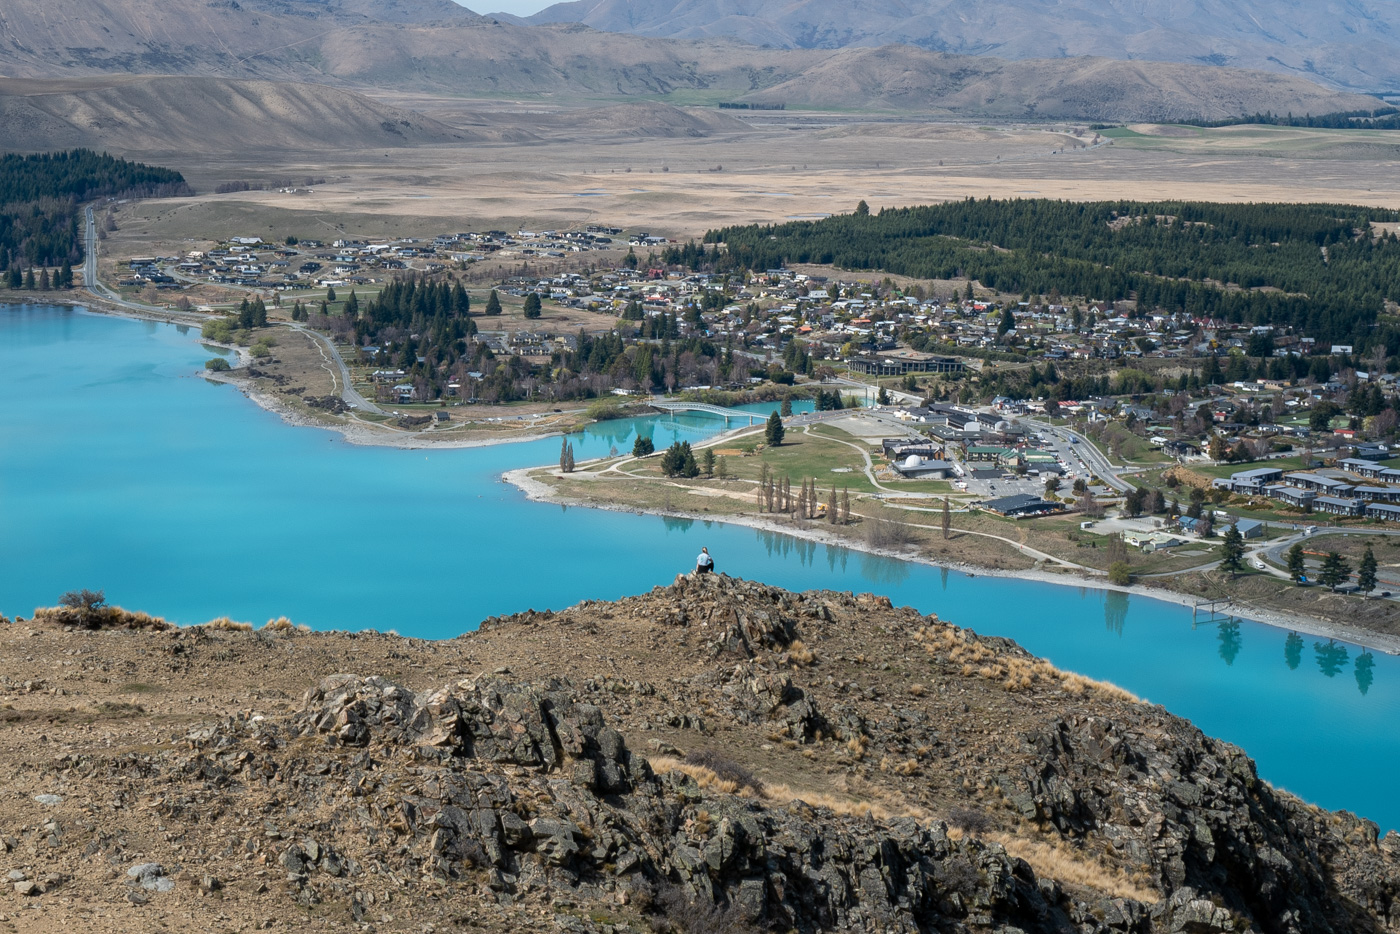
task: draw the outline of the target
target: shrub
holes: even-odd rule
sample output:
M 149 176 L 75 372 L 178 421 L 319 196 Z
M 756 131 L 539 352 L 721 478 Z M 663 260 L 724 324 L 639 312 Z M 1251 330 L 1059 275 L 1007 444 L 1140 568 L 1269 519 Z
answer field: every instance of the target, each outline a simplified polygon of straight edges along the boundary
M 686 755 L 683 761 L 687 764 L 707 769 L 712 772 L 722 781 L 732 782 L 739 788 L 749 787 L 756 794 L 762 794 L 764 789 L 763 784 L 750 770 L 736 762 L 710 750 L 697 750 Z
M 904 547 L 911 542 L 911 533 L 908 527 L 902 523 L 877 517 L 869 520 L 865 523 L 865 536 L 867 544 L 871 547 L 893 549 Z
M 603 421 L 622 418 L 626 415 L 623 404 L 615 399 L 597 399 L 587 407 L 586 416 L 596 421 Z
M 214 357 L 206 361 L 205 366 L 206 370 L 213 372 L 225 372 L 231 370 L 231 366 L 227 360 L 221 357 Z
M 988 816 L 979 809 L 960 806 L 954 806 L 948 813 L 948 822 L 950 826 L 968 833 L 982 834 L 991 829 L 992 823 Z
M 1108 580 L 1112 583 L 1119 586 L 1129 586 L 1132 582 L 1132 575 L 1130 567 L 1127 562 L 1115 562 L 1108 568 Z
M 86 611 L 96 610 L 105 604 L 105 593 L 101 590 L 94 591 L 87 589 L 65 592 L 59 599 L 59 605 L 67 608 Z
M 259 341 L 250 347 L 250 352 L 254 357 L 261 358 L 267 358 L 272 356 L 272 350 L 270 345 L 264 341 Z
M 657 931 L 681 934 L 742 934 L 756 930 L 736 905 L 722 906 L 709 902 L 692 900 L 688 893 L 679 886 L 667 884 L 662 887 L 655 897 L 651 907 L 661 916 L 660 922 L 654 926 Z

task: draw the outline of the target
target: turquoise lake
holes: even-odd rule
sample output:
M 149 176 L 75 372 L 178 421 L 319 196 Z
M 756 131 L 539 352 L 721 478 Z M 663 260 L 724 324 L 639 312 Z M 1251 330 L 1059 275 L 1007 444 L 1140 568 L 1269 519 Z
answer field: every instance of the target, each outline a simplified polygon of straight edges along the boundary
M 1061 667 L 1115 682 L 1249 751 L 1267 779 L 1323 806 L 1353 810 L 1387 828 L 1400 827 L 1400 809 L 1387 778 L 1400 766 L 1400 659 L 1244 621 L 1194 625 L 1190 609 L 1137 596 L 951 572 L 736 527 L 531 503 L 498 478 L 505 469 L 557 462 L 559 439 L 452 451 L 402 450 L 352 446 L 329 431 L 290 427 L 227 387 L 195 375 L 211 353 L 191 330 L 49 307 L 0 305 L 0 611 L 13 618 L 78 587 L 102 588 L 118 604 L 187 624 L 225 615 L 258 623 L 282 615 L 320 629 L 387 629 L 427 638 L 452 638 L 488 616 L 640 593 L 689 569 L 702 544 L 715 554 L 720 571 L 794 589 L 871 590 L 981 632 L 1010 637 Z M 578 459 L 629 448 L 638 429 L 654 433 L 658 448 L 675 438 L 700 439 L 722 427 L 716 418 L 607 422 L 573 438 Z

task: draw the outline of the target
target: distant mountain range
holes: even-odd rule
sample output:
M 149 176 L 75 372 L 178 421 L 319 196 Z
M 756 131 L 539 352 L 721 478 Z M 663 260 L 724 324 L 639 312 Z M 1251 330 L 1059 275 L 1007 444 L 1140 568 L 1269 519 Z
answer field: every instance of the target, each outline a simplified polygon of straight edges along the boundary
M 1262 111 L 1316 113 L 1375 107 L 1377 100 L 1328 89 L 1300 77 L 1203 65 L 1063 57 L 1009 61 L 991 56 L 961 56 L 907 46 L 831 49 L 762 49 L 728 38 L 662 40 L 599 30 L 576 24 L 519 26 L 479 16 L 447 0 L 6 0 L 0 7 L 0 73 L 14 78 L 65 79 L 121 75 L 183 75 L 230 81 L 261 80 L 483 96 L 537 97 L 567 102 L 656 98 L 689 101 L 767 101 L 818 108 L 867 109 L 1013 119 L 1049 118 L 1107 122 L 1213 119 Z M 142 89 L 155 113 L 171 114 L 165 125 L 194 106 L 217 118 L 275 121 L 277 113 L 314 114 L 385 146 L 380 125 L 407 119 L 416 139 L 441 139 L 445 129 L 411 116 L 378 117 L 364 100 L 351 104 L 297 89 L 268 115 L 241 99 L 274 100 L 272 90 L 221 89 L 205 84 L 181 97 L 173 86 L 150 85 Z M 0 120 L 0 148 L 14 145 L 25 127 L 42 126 L 59 136 L 86 133 L 83 127 L 140 127 L 146 105 L 129 98 L 138 91 L 88 88 L 77 98 L 25 102 L 11 98 Z M 111 109 L 110 119 L 82 116 L 94 100 Z M 759 10 L 767 0 L 730 0 L 735 9 Z M 338 130 L 318 129 L 330 145 Z
M 1400 2 L 1391 0 L 998 0 L 592 0 L 561 2 L 525 19 L 495 15 L 527 24 L 578 22 L 600 30 L 670 38 L 736 37 L 761 46 L 791 49 L 828 49 L 905 44 L 928 50 L 1019 59 L 1094 56 L 1137 61 L 1162 61 L 1262 69 L 1313 78 L 1341 87 L 1366 91 L 1400 89 Z

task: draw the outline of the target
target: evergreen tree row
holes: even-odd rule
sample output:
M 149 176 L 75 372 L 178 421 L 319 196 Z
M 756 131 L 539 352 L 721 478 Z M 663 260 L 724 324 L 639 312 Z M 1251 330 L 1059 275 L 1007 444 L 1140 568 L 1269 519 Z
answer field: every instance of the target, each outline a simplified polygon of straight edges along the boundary
M 179 172 L 127 161 L 81 149 L 66 152 L 30 155 L 7 154 L 0 157 L 0 270 L 37 266 L 50 267 L 80 263 L 83 257 L 79 204 L 100 197 L 160 197 L 193 193 Z
M 970 278 L 1004 293 L 1073 295 L 1101 301 L 1136 300 L 1139 313 L 1157 310 L 1255 324 L 1290 326 L 1321 341 L 1368 346 L 1379 340 L 1393 353 L 1400 350 L 1400 332 L 1391 326 L 1373 330 L 1385 302 L 1400 300 L 1400 241 L 1392 234 L 1377 234 L 1371 223 L 1400 221 L 1400 211 L 1338 205 L 1310 205 L 1107 202 L 972 199 L 935 206 L 893 209 L 776 225 L 727 228 L 707 233 L 706 242 L 726 244 L 720 267 L 761 271 L 791 263 L 833 264 L 846 269 L 873 269 L 920 278 Z

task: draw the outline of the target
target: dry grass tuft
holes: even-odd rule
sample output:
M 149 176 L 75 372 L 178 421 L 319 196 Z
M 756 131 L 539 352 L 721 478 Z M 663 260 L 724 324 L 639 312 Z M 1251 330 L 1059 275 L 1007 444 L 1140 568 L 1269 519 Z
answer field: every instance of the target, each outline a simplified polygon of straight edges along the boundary
M 102 605 L 88 608 L 63 606 L 36 609 L 30 622 L 88 630 L 141 630 L 162 631 L 177 628 L 165 620 L 140 611 L 129 611 L 117 606 Z
M 1076 696 L 1091 692 L 1110 699 L 1140 704 L 1141 700 L 1129 692 L 1110 683 L 1093 680 L 1077 674 L 1061 671 L 1045 660 L 1011 655 L 1001 655 L 964 631 L 956 630 L 950 626 L 933 627 L 925 626 L 915 632 L 913 638 L 934 659 L 944 658 L 951 663 L 961 663 L 960 671 L 963 677 L 977 676 L 986 680 L 999 682 L 1005 690 L 1013 692 L 1027 691 L 1038 685 L 1061 689 Z
M 225 615 L 200 625 L 200 628 L 218 631 L 227 631 L 250 632 L 253 630 L 253 625 L 249 623 L 234 621 Z
M 910 817 L 920 820 L 930 819 L 929 813 L 921 808 L 891 801 L 875 800 L 876 795 L 866 798 L 843 797 L 823 792 L 796 790 L 785 784 L 761 783 L 761 791 L 722 778 L 709 768 L 672 757 L 658 756 L 647 759 L 653 771 L 660 774 L 670 771 L 679 771 L 694 779 L 702 790 L 718 794 L 735 794 L 758 799 L 770 805 L 785 805 L 800 801 L 812 807 L 827 809 L 840 816 L 885 819 L 893 817 Z
M 998 832 L 986 835 L 984 839 L 998 843 L 1011 855 L 1024 860 L 1034 869 L 1038 876 L 1050 878 L 1065 884 L 1084 887 L 1149 904 L 1159 901 L 1162 895 L 1143 878 L 1133 876 L 1118 868 L 1107 866 L 1089 854 L 1080 851 L 1056 839 L 1034 839 Z
M 908 691 L 913 697 L 921 697 L 925 695 L 926 689 L 924 685 L 916 683 L 909 686 Z
M 1141 699 L 1124 689 L 1109 682 L 1096 680 L 1072 673 L 1061 673 L 1062 685 L 1067 692 L 1078 695 L 1086 693 L 1096 693 L 1109 698 L 1134 703 L 1142 703 Z
M 648 760 L 653 771 L 659 774 L 671 771 L 679 771 L 693 779 L 702 790 L 726 794 L 740 794 L 740 786 L 736 781 L 722 779 L 712 770 L 704 766 L 684 762 L 672 757 L 653 757 Z
M 789 662 L 798 667 L 804 667 L 812 665 L 817 659 L 816 653 L 807 647 L 802 640 L 794 640 L 790 645 L 786 654 Z
M 284 632 L 295 631 L 298 627 L 285 616 L 273 620 L 269 620 L 262 628 L 263 631 L 272 632 Z

